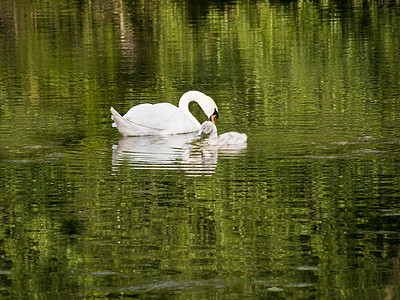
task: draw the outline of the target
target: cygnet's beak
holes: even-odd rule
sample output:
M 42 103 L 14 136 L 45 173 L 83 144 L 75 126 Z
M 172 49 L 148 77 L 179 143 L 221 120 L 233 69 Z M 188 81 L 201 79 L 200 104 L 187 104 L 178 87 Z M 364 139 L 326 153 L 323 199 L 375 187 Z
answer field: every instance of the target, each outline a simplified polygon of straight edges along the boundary
M 203 139 L 205 135 L 206 134 L 202 131 L 201 130 L 200 134 L 201 132 L 200 139 Z

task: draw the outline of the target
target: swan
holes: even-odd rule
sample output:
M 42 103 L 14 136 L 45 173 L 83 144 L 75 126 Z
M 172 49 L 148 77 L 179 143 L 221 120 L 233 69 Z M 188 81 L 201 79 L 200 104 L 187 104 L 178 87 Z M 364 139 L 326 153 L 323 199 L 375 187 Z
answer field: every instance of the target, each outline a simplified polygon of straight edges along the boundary
M 198 91 L 188 91 L 182 95 L 179 101 L 179 107 L 173 105 L 169 103 L 147 104 L 140 104 L 131 108 L 123 117 L 112 107 L 110 110 L 114 121 L 119 131 L 122 136 L 166 135 L 186 133 L 198 131 L 201 126 L 199 122 L 189 111 L 189 103 L 193 101 L 198 103 L 211 122 L 215 122 L 218 117 L 218 109 L 216 104 L 212 98 Z
M 214 146 L 233 145 L 246 143 L 247 139 L 247 135 L 243 133 L 233 132 L 229 132 L 222 134 L 218 136 L 217 131 L 217 129 L 214 123 L 209 121 L 205 121 L 201 126 L 201 129 L 200 129 L 202 137 L 206 134 L 210 133 L 210 135 L 208 139 L 208 144 Z

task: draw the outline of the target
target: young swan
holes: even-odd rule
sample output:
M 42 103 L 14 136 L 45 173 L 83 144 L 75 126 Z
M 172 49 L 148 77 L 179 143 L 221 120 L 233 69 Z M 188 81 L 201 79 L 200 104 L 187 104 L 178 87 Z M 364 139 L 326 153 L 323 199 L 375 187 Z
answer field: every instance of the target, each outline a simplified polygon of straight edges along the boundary
M 234 132 L 230 132 L 222 134 L 218 136 L 217 133 L 217 129 L 215 125 L 215 124 L 210 121 L 206 121 L 201 125 L 201 129 L 200 129 L 202 138 L 205 134 L 211 133 L 208 139 L 208 144 L 211 145 L 216 145 L 220 146 L 225 145 L 230 145 L 241 144 L 246 143 L 247 139 L 247 135 L 243 133 Z

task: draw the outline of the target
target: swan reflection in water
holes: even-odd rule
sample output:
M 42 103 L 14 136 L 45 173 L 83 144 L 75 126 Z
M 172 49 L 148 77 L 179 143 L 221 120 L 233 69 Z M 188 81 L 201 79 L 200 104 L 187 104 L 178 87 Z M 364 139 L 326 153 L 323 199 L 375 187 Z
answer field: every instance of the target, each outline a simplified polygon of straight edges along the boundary
M 229 156 L 236 156 L 242 154 L 246 149 L 246 144 L 220 147 L 208 145 L 203 141 L 195 142 L 200 138 L 197 133 L 162 136 L 120 137 L 118 144 L 113 146 L 112 165 L 113 163 L 113 173 L 117 172 L 121 165 L 126 164 L 135 169 L 161 169 L 184 170 L 187 175 L 210 175 L 214 173 L 217 165 L 218 154 Z

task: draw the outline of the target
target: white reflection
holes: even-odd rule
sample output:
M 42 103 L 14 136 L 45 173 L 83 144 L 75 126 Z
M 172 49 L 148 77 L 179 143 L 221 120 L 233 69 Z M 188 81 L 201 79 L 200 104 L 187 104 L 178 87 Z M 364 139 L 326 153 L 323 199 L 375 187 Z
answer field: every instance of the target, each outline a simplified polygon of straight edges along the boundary
M 194 143 L 199 137 L 197 133 L 163 136 L 120 137 L 118 144 L 113 146 L 112 165 L 113 172 L 116 172 L 122 164 L 127 164 L 134 169 L 177 169 L 184 170 L 188 176 L 205 175 L 214 173 L 217 165 L 218 154 L 229 156 L 236 156 L 244 152 L 246 148 L 246 144 L 238 146 L 228 147 L 220 147 L 207 145 L 203 142 Z

